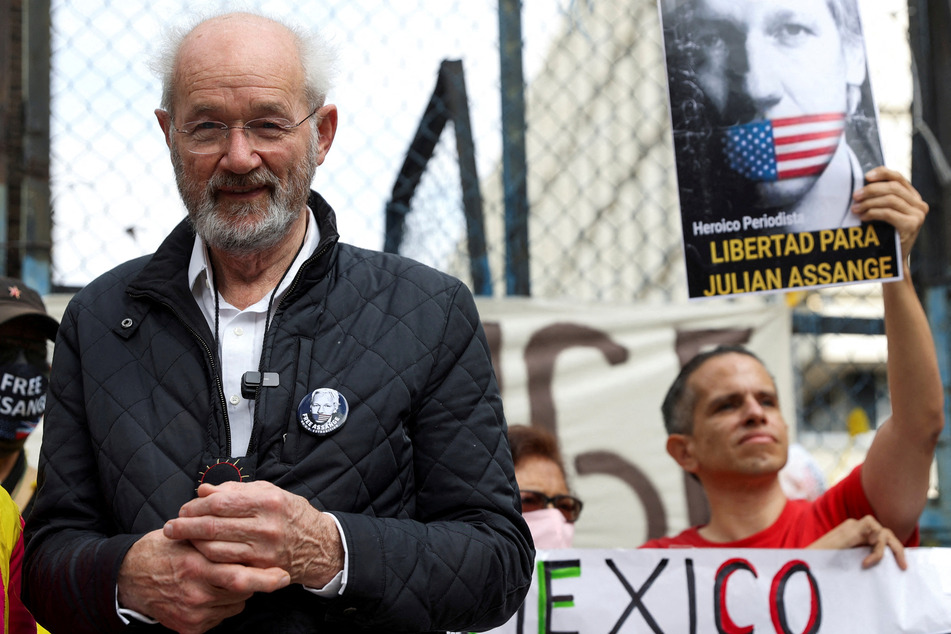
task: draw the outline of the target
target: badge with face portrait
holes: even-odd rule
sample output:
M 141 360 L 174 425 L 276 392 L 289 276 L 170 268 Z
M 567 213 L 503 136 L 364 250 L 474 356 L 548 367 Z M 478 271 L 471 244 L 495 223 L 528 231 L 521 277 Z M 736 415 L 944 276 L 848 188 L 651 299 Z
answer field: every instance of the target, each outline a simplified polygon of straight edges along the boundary
M 318 388 L 306 395 L 301 401 L 298 409 L 299 423 L 307 432 L 320 436 L 329 434 L 340 428 L 346 421 L 348 415 L 349 407 L 345 397 L 336 390 L 329 388 Z

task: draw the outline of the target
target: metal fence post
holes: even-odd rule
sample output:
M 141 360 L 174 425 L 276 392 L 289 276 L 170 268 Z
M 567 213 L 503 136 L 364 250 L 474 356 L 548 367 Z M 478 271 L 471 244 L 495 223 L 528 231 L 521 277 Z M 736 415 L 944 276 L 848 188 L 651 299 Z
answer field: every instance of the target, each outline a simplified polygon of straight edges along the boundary
M 19 91 L 15 88 L 19 84 L 18 77 L 19 54 L 15 54 L 15 34 L 19 32 L 19 22 L 14 11 L 14 0 L 0 0 L 0 246 L 7 243 L 7 224 L 10 211 L 10 197 L 12 181 L 12 169 L 14 165 L 14 135 L 19 126 L 13 125 L 18 110 L 13 105 L 20 102 Z M 0 274 L 6 274 L 6 254 L 0 254 Z
M 522 54 L 521 0 L 499 0 L 499 19 L 503 173 L 504 202 L 505 206 L 506 288 L 508 295 L 530 296 L 527 175 L 525 137 L 525 108 Z
M 25 99 L 23 153 L 24 168 L 19 227 L 11 227 L 10 232 L 19 242 L 19 275 L 25 283 L 43 294 L 49 293 L 51 286 L 51 216 L 49 175 L 50 171 L 50 0 L 30 0 L 24 6 L 24 30 L 27 40 L 24 44 L 24 81 Z

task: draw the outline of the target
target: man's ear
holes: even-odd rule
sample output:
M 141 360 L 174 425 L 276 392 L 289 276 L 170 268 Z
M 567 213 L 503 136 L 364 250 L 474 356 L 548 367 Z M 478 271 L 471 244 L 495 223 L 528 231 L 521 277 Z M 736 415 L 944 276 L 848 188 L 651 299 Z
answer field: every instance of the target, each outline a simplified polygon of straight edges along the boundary
M 846 69 L 847 115 L 855 114 L 861 100 L 862 94 L 861 90 L 867 76 L 867 70 L 865 53 L 862 43 L 854 43 L 844 42 L 843 51 Z
M 161 109 L 156 109 L 154 112 L 160 126 L 165 136 L 166 143 L 170 148 L 171 119 L 169 113 Z
M 697 466 L 692 450 L 692 438 L 684 434 L 669 434 L 666 444 L 666 448 L 669 455 L 686 471 L 690 473 L 695 473 Z
M 322 164 L 331 146 L 335 136 L 338 118 L 336 105 L 328 104 L 319 109 L 317 115 L 319 117 L 318 128 L 319 137 L 317 161 L 318 166 Z

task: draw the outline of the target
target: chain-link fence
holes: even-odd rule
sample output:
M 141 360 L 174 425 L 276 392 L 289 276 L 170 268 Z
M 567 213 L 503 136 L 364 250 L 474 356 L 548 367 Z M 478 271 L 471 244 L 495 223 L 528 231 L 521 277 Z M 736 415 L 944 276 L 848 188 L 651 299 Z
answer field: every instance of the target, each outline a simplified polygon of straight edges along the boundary
M 600 302 L 681 302 L 686 295 L 660 24 L 656 0 L 533 0 L 522 7 L 527 184 L 531 296 Z M 499 5 L 493 0 L 407 0 L 397 3 L 345 0 L 310 3 L 290 0 L 243 3 L 308 28 L 320 27 L 339 47 L 341 73 L 329 99 L 340 108 L 339 133 L 314 185 L 336 209 L 343 240 L 376 249 L 383 247 L 386 204 L 435 86 L 442 60 L 461 60 L 467 95 L 491 294 L 504 296 L 507 282 L 500 84 Z M 200 12 L 234 7 L 233 3 L 176 0 L 52 1 L 52 132 L 53 285 L 76 288 L 119 262 L 152 251 L 183 215 L 163 138 L 151 112 L 159 103 L 159 84 L 146 65 L 164 25 Z M 847 290 L 800 293 L 762 299 L 795 303 L 799 440 L 812 451 L 831 480 L 863 457 L 868 434 L 888 413 L 879 290 L 872 284 Z M 452 273 L 469 282 L 473 280 L 456 136 L 443 132 L 423 173 L 406 217 L 400 252 Z M 901 0 L 861 1 L 873 87 L 879 105 L 886 164 L 910 173 L 912 75 L 907 42 L 907 8 Z M 828 317 L 849 317 L 853 334 L 828 331 Z
M 151 112 L 159 103 L 159 83 L 147 67 L 164 26 L 188 21 L 192 16 L 235 7 L 234 3 L 169 0 L 157 2 L 104 2 L 80 1 L 52 3 L 53 80 L 52 173 L 54 229 L 53 284 L 76 287 L 130 256 L 151 252 L 184 214 L 176 192 L 163 137 Z M 314 183 L 338 211 L 342 235 L 350 242 L 376 248 L 382 247 L 383 208 L 400 161 L 430 93 L 442 58 L 465 58 L 477 133 L 484 142 L 483 157 L 492 156 L 491 139 L 498 139 L 498 96 L 497 16 L 493 2 L 442 2 L 247 2 L 240 6 L 270 13 L 306 28 L 318 28 L 335 42 L 340 55 L 340 76 L 330 98 L 340 106 L 339 130 L 333 150 Z M 437 254 L 441 244 L 459 237 L 447 228 L 444 234 L 427 237 Z M 435 194 L 445 207 L 454 193 L 437 184 Z

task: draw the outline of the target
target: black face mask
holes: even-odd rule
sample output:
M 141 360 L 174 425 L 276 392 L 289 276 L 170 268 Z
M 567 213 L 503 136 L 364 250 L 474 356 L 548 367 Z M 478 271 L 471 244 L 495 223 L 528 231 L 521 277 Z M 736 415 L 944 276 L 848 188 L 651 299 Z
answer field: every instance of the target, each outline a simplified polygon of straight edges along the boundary
M 30 433 L 34 430 L 42 418 L 44 412 L 48 382 L 45 369 L 27 362 L 0 363 L 0 455 L 14 453 L 21 449 Z

